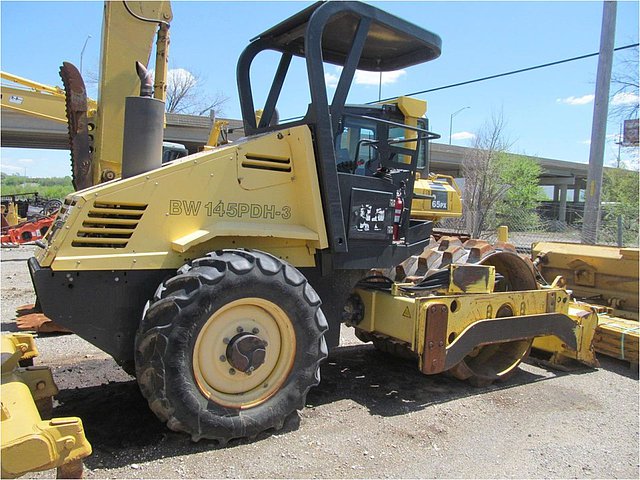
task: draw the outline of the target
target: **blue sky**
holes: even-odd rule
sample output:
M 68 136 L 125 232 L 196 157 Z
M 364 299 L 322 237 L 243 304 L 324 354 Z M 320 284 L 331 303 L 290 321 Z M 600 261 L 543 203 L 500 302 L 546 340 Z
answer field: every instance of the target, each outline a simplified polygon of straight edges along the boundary
M 370 2 L 375 5 L 440 35 L 444 44 L 440 59 L 389 76 L 382 85 L 382 97 L 390 97 L 598 51 L 602 16 L 602 2 Z M 431 129 L 441 134 L 443 142 L 448 142 L 450 115 L 464 107 L 453 119 L 453 144 L 472 145 L 471 135 L 496 112 L 502 111 L 515 152 L 586 163 L 588 159 L 597 63 L 597 56 L 585 60 L 419 96 L 428 100 Z M 172 5 L 174 17 L 171 27 L 170 68 L 180 68 L 199 73 L 209 93 L 221 92 L 230 99 L 223 108 L 225 117 L 240 118 L 235 79 L 236 59 L 252 37 L 303 8 L 308 2 L 195 2 L 175 1 Z M 1 69 L 45 84 L 60 85 L 58 70 L 63 60 L 79 65 L 81 51 L 87 36 L 91 34 L 83 58 L 84 72 L 98 70 L 103 2 L 13 2 L 4 0 L 0 3 L 1 25 Z M 26 171 L 28 176 L 60 176 L 70 174 L 68 152 L 58 151 L 2 148 L 2 171 L 13 173 Z M 620 1 L 618 5 L 615 46 L 638 43 L 638 2 Z M 285 85 L 285 96 L 278 106 L 282 119 L 304 113 L 309 96 L 296 79 L 304 79 L 302 65 L 296 65 L 293 80 Z M 365 74 L 359 78 L 348 99 L 352 104 L 377 100 L 378 89 L 376 73 L 373 81 Z M 270 82 L 273 63 L 268 56 L 257 64 L 253 74 L 253 84 Z M 608 129 L 609 141 L 605 155 L 605 164 L 613 164 L 617 148 L 612 142 L 621 124 L 611 120 Z M 336 73 L 334 67 L 326 66 L 327 78 Z

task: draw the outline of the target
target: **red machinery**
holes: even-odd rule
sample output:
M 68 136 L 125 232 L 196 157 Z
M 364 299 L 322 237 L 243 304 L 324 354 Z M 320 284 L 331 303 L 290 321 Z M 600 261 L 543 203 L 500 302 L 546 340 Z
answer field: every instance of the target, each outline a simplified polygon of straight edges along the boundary
M 40 198 L 37 193 L 22 194 L 2 196 L 1 235 L 0 240 L 3 246 L 17 245 L 42 239 L 53 222 L 61 205 L 60 200 L 48 200 Z M 19 200 L 15 197 L 25 197 Z
M 14 226 L 5 225 L 6 220 L 3 216 L 2 221 L 2 233 L 0 240 L 3 246 L 6 244 L 19 244 L 36 241 L 43 238 L 43 237 L 52 224 L 57 214 L 56 213 L 47 217 L 32 220 L 21 223 Z

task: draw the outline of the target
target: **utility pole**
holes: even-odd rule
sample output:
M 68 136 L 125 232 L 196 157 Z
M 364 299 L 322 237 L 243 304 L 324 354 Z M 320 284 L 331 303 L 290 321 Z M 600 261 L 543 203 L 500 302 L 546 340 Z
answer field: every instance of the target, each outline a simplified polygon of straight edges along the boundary
M 604 1 L 600 45 L 595 94 L 589 161 L 588 174 L 585 196 L 585 208 L 582 233 L 582 243 L 591 244 L 596 244 L 600 221 L 601 190 L 603 173 L 603 166 L 611 75 L 615 33 L 615 26 L 617 5 L 616 1 Z

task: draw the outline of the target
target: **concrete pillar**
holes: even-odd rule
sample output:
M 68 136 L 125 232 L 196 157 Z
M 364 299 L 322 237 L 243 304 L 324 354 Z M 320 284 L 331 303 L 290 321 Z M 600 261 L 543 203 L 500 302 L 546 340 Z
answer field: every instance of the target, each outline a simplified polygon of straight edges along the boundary
M 581 192 L 586 188 L 586 183 L 582 180 L 576 182 L 574 190 L 574 197 L 573 201 L 574 203 L 578 203 L 582 200 L 580 200 L 581 196 Z
M 554 191 L 553 200 L 554 202 L 558 202 L 559 200 L 559 189 L 558 185 L 554 185 Z
M 567 190 L 567 185 L 560 185 L 559 188 L 560 197 L 559 200 L 560 202 L 558 216 L 558 220 L 562 222 L 566 222 Z

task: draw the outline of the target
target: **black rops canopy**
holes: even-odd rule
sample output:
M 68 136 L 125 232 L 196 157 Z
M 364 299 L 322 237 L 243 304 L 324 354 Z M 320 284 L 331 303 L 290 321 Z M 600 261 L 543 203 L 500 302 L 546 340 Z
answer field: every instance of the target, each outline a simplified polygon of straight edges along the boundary
M 441 39 L 435 34 L 370 5 L 353 1 L 317 2 L 252 39 L 239 58 L 237 69 L 237 81 L 245 134 L 250 135 L 306 124 L 313 132 L 316 157 L 331 252 L 338 255 L 347 255 L 349 251 L 345 227 L 338 174 L 336 168 L 334 140 L 356 69 L 381 72 L 401 69 L 435 59 L 441 54 Z M 303 118 L 273 125 L 277 103 L 293 56 L 303 57 L 306 62 L 311 102 Z M 279 51 L 281 55 L 259 122 L 256 118 L 249 70 L 255 57 L 264 50 Z M 323 62 L 335 64 L 343 67 L 329 106 Z
M 324 27 L 322 37 L 322 55 L 325 62 L 344 66 L 352 45 L 352 41 L 360 20 L 363 16 L 370 17 L 372 21 L 357 68 L 369 71 L 388 71 L 400 69 L 432 60 L 440 56 L 441 50 L 441 40 L 438 35 L 369 5 L 356 2 L 334 2 L 340 4 L 341 12 L 328 19 Z M 320 7 L 332 2 L 317 2 L 307 8 L 259 35 L 251 40 L 267 40 L 274 49 L 305 58 L 305 34 L 310 20 Z

